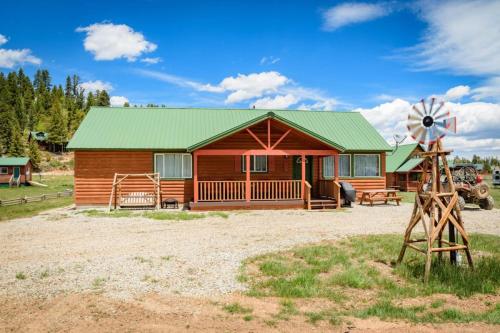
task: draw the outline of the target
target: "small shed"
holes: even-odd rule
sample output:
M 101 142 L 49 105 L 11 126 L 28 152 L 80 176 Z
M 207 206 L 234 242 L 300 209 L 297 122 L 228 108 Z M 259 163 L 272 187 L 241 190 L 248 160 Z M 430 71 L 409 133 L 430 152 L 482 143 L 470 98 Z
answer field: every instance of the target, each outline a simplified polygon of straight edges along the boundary
M 9 186 L 18 186 L 21 184 L 31 181 L 32 177 L 32 165 L 28 157 L 0 157 L 0 184 L 9 184 Z
M 397 149 L 394 147 L 392 152 L 387 154 L 386 172 L 387 178 L 387 187 L 397 187 L 403 191 L 416 191 L 422 170 L 421 165 L 424 159 L 418 157 L 418 153 L 422 152 L 423 148 L 417 143 L 412 144 L 400 145 Z

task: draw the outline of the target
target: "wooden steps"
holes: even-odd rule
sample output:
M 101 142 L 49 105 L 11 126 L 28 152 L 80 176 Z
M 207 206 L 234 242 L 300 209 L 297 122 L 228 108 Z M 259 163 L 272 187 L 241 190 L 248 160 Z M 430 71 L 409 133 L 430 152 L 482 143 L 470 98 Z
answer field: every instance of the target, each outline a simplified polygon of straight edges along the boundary
M 335 200 L 328 198 L 322 198 L 320 199 L 312 199 L 311 202 L 311 210 L 319 210 L 332 209 L 336 209 L 337 207 L 337 203 Z

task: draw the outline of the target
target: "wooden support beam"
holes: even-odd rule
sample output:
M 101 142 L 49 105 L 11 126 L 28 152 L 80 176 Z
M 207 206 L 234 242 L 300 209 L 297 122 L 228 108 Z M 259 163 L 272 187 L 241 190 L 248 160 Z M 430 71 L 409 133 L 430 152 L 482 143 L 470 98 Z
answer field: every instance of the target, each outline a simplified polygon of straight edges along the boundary
M 193 154 L 193 176 L 194 196 L 194 202 L 197 203 L 199 198 L 199 194 L 198 175 L 198 153 L 195 151 Z
M 306 157 L 303 153 L 301 156 L 301 183 L 302 195 L 302 199 L 306 198 L 305 197 L 305 161 Z
M 246 175 L 245 194 L 246 202 L 250 202 L 251 198 L 251 193 L 250 170 L 250 155 L 246 155 L 245 157 L 246 165 Z
M 271 148 L 272 150 L 275 149 L 278 144 L 282 142 L 285 137 L 291 132 L 291 129 L 290 129 L 286 131 L 274 144 Z
M 263 148 L 267 150 L 268 148 L 252 131 L 248 128 L 245 130 L 260 144 Z
M 300 155 L 302 154 L 318 156 L 325 155 L 338 155 L 338 151 L 333 149 L 329 150 L 319 150 L 311 149 L 313 150 L 287 149 L 269 149 L 264 149 L 203 149 L 197 150 L 198 156 L 214 156 L 247 155 L 262 155 L 283 156 L 287 156 Z
M 267 119 L 267 134 L 268 144 L 267 146 L 270 150 L 271 148 L 271 119 Z

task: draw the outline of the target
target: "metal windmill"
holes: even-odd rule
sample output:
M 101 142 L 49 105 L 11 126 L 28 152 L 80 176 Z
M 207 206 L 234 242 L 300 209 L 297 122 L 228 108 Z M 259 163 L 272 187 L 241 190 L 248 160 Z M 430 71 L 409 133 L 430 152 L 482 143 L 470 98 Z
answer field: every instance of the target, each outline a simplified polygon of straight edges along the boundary
M 461 250 L 465 251 L 469 265 L 473 266 L 472 259 L 469 248 L 469 239 L 464 227 L 458 202 L 458 194 L 455 190 L 451 173 L 448 166 L 446 157 L 452 151 L 443 149 L 441 139 L 449 132 L 456 132 L 456 118 L 451 116 L 444 102 L 437 102 L 433 97 L 428 104 L 423 99 L 417 104 L 413 105 L 409 113 L 407 127 L 413 139 L 428 146 L 427 150 L 419 155 L 423 158 L 423 170 L 417 191 L 412 215 L 404 236 L 404 242 L 397 262 L 399 263 L 403 260 L 406 249 L 411 248 L 426 255 L 426 260 L 424 276 L 424 281 L 428 282 L 432 258 L 435 252 L 441 260 L 443 252 L 450 252 L 450 259 L 452 263 L 456 264 L 456 251 Z M 425 238 L 411 239 L 412 231 L 420 222 L 423 226 Z M 440 162 L 447 181 L 447 186 L 443 186 L 441 181 Z M 449 240 L 444 240 L 442 235 L 447 225 Z M 463 241 L 459 243 L 455 235 L 455 228 Z

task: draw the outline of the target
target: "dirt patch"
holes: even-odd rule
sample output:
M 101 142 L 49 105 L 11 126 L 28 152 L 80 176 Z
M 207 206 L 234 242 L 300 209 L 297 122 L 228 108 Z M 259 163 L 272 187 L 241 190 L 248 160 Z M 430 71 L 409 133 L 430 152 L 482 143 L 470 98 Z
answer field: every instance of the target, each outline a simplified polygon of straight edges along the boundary
M 451 324 L 429 325 L 414 325 L 402 322 L 384 322 L 374 318 L 366 319 L 346 318 L 346 323 L 335 327 L 324 321 L 313 324 L 309 323 L 305 317 L 300 315 L 291 316 L 286 320 L 275 319 L 280 307 L 277 299 L 269 298 L 263 299 L 251 298 L 237 294 L 215 298 L 195 298 L 176 296 L 147 295 L 133 300 L 123 301 L 92 293 L 79 293 L 59 296 L 47 299 L 0 299 L 0 331 L 37 331 L 110 332 L 126 331 L 131 332 L 274 332 L 305 332 L 309 331 L 324 332 L 460 332 L 497 332 L 499 327 L 478 323 L 463 325 Z M 245 318 L 240 314 L 231 314 L 224 310 L 223 306 L 235 302 L 251 309 L 250 317 Z

